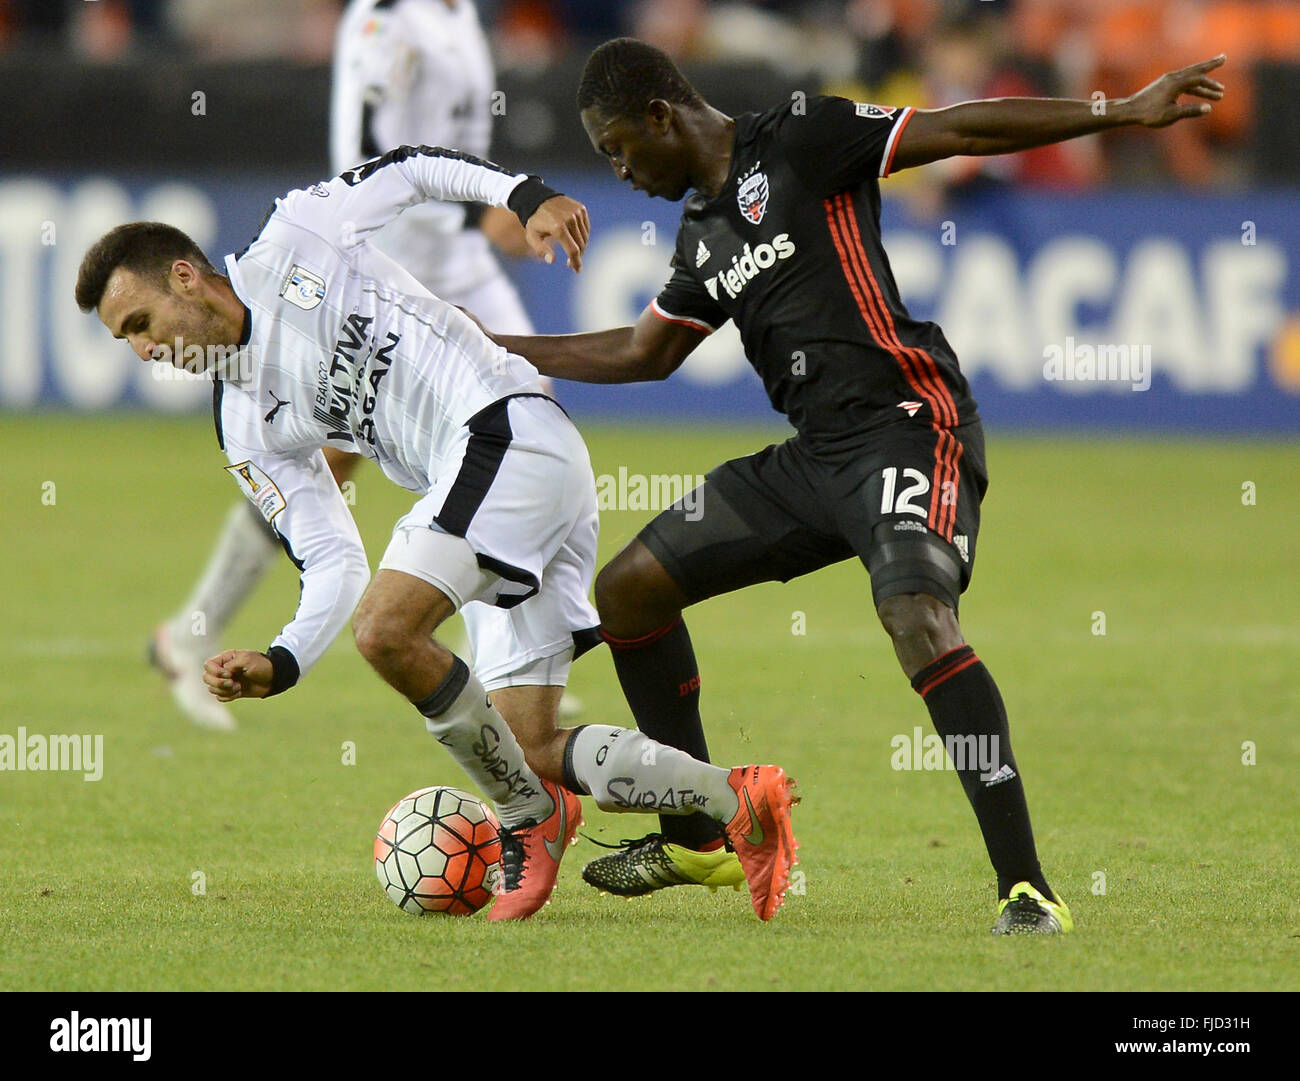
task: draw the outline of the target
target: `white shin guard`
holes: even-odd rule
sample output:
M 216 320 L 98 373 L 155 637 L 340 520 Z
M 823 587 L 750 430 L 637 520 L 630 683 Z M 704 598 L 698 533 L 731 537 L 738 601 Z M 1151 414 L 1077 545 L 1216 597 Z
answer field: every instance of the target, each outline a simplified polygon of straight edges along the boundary
M 576 731 L 567 748 L 569 769 L 604 811 L 633 812 L 680 815 L 702 812 L 726 825 L 736 813 L 739 800 L 728 782 L 729 770 L 698 761 L 684 752 L 651 740 L 637 730 L 604 725 L 586 725 Z
M 502 825 L 512 828 L 529 819 L 540 823 L 554 810 L 552 797 L 543 789 L 540 779 L 526 763 L 524 752 L 503 717 L 488 701 L 485 689 L 458 657 L 454 667 L 442 686 L 416 707 L 424 716 L 427 730 L 447 749 L 485 796 L 492 800 Z M 465 680 L 459 691 L 452 696 L 461 678 Z

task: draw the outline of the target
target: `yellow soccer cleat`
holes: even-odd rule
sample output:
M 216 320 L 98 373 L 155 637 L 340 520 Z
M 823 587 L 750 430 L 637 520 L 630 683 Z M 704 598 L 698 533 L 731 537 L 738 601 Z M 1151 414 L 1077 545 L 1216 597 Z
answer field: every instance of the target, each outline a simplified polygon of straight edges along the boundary
M 993 935 L 1042 934 L 1064 934 L 1072 931 L 1074 925 L 1068 908 L 1063 901 L 1049 899 L 1027 882 L 1021 882 L 1012 887 L 1007 898 L 999 901 L 999 917 L 992 930 Z
M 683 885 L 702 885 L 714 890 L 723 887 L 738 889 L 746 882 L 744 872 L 735 853 L 722 848 L 715 851 L 701 852 L 667 842 L 662 834 L 651 834 L 638 839 L 625 840 L 618 846 L 621 850 L 588 863 L 583 870 L 583 880 L 601 891 L 627 897 L 644 895 L 667 887 Z

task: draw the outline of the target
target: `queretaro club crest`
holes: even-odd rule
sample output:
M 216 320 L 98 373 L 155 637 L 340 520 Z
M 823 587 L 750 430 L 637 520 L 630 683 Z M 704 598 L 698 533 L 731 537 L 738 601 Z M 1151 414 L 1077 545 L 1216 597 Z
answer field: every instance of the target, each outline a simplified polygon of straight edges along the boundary
M 750 171 L 741 178 L 738 188 L 737 198 L 740 211 L 750 223 L 756 225 L 762 222 L 767 207 L 769 192 L 768 178 L 760 169 L 757 161 Z

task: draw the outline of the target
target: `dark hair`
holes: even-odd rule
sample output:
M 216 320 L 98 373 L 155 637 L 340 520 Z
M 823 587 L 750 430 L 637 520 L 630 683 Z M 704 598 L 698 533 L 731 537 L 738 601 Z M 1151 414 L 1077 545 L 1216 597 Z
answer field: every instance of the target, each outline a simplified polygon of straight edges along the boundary
M 122 267 L 155 281 L 165 290 L 172 264 L 177 259 L 187 260 L 204 273 L 217 274 L 216 270 L 191 238 L 176 227 L 156 222 L 135 222 L 118 226 L 106 234 L 87 251 L 80 265 L 75 290 L 76 302 L 83 313 L 99 307 L 108 279 L 116 268 Z
M 633 38 L 624 37 L 605 42 L 593 51 L 584 68 L 578 90 L 577 101 L 579 112 L 595 107 L 606 119 L 637 118 L 644 116 L 652 99 L 661 99 L 674 104 L 702 106 L 704 101 L 667 54 L 651 45 Z

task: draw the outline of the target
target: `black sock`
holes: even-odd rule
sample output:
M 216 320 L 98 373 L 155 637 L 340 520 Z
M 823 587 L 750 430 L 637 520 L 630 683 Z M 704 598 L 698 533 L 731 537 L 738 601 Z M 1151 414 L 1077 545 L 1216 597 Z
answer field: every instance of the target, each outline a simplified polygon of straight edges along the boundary
M 1012 753 L 1005 707 L 994 680 L 970 646 L 963 646 L 941 655 L 912 677 L 912 686 L 924 699 L 935 726 L 958 770 L 959 778 L 976 815 L 998 882 L 999 897 L 1006 898 L 1014 885 L 1025 880 L 1051 900 L 1056 898 L 1045 881 L 1036 853 L 1023 786 Z M 981 758 L 992 765 L 988 773 L 982 776 Z
M 609 644 L 620 683 L 639 730 L 651 739 L 681 750 L 704 762 L 710 761 L 699 712 L 700 682 L 692 642 L 680 615 L 670 623 L 636 639 L 621 639 L 602 631 L 603 639 Z M 669 842 L 697 849 L 717 841 L 723 836 L 722 827 L 712 818 L 700 812 L 687 816 L 660 816 L 661 831 Z

